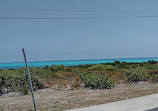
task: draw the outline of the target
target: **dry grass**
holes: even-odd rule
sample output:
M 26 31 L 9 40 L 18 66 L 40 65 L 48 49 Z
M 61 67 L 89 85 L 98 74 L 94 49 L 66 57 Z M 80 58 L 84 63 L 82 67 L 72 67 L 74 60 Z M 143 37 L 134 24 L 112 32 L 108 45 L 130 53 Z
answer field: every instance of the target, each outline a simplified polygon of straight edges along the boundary
M 117 83 L 118 84 L 122 84 L 127 82 L 127 78 L 124 73 L 126 71 L 123 69 L 118 69 L 120 70 L 110 71 L 105 71 L 107 72 L 103 71 L 96 70 L 92 71 L 88 71 L 93 74 L 97 74 L 98 76 L 98 74 L 107 76 Z
M 142 96 L 151 94 L 156 93 L 158 93 L 158 84 L 149 84 L 137 85 L 129 84 L 127 85 L 119 85 L 112 89 L 100 90 L 94 90 L 86 89 L 80 90 L 82 89 L 74 90 L 65 89 L 55 90 L 49 90 L 42 92 L 43 91 L 37 92 L 35 92 L 35 96 L 37 105 L 38 111 L 57 111 L 69 109 L 82 107 L 99 104 L 126 99 Z M 11 97 L 0 97 L 0 111 L 33 111 L 33 106 L 32 102 L 31 95 L 25 95 L 27 96 Z
M 124 73 L 126 71 L 123 69 L 119 70 L 113 71 L 108 71 L 107 70 L 106 75 L 109 77 L 118 84 L 126 83 L 127 82 L 127 78 Z

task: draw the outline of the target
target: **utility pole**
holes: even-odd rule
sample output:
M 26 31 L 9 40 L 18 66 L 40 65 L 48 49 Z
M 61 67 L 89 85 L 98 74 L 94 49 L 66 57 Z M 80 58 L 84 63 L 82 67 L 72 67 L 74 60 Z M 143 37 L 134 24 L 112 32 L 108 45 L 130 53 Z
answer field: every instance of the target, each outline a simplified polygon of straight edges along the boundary
M 26 66 L 28 76 L 29 82 L 30 91 L 32 95 L 33 102 L 34 106 L 34 110 L 37 111 L 36 106 L 36 104 L 33 92 L 32 84 L 29 70 L 26 57 L 24 48 L 22 48 L 24 58 Z

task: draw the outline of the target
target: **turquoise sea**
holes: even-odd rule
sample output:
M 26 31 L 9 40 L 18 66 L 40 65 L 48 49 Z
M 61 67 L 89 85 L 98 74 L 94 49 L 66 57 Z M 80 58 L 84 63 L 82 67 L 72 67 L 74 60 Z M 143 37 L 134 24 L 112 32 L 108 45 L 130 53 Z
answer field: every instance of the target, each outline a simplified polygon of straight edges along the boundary
M 106 59 L 90 60 L 74 60 L 58 61 L 48 61 L 34 62 L 30 62 L 29 61 L 28 66 L 39 67 L 45 67 L 47 65 L 51 66 L 52 65 L 58 65 L 73 66 L 78 65 L 93 64 L 106 63 L 110 63 L 116 61 L 116 60 L 122 62 L 122 61 L 129 62 L 147 62 L 149 60 L 153 60 L 158 61 L 158 57 L 150 57 L 148 58 L 127 58 L 111 59 Z M 13 62 L 11 63 L 0 63 L 0 69 L 17 69 L 25 66 L 25 63 L 23 62 Z

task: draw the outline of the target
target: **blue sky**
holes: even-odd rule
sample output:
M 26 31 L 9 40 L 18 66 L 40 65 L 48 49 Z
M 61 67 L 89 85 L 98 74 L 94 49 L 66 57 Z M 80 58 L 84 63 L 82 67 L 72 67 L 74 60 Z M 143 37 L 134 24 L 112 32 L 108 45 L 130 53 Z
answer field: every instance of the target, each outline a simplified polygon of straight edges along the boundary
M 38 61 L 61 60 L 69 60 L 92 59 L 117 58 L 144 57 L 158 57 L 158 18 L 154 17 L 152 18 L 125 18 L 103 19 L 97 19 L 93 20 L 89 19 L 79 19 L 75 20 L 73 19 L 51 20 L 41 19 L 43 20 L 36 19 L 32 20 L 26 19 L 0 19 L 0 62 L 16 62 L 23 61 L 22 48 L 25 48 L 27 55 L 28 61 Z M 17 9 L 15 10 L 0 10 L 0 18 L 51 18 L 79 18 L 108 17 L 118 17 L 139 16 L 158 16 L 158 6 L 157 8 L 158 0 L 26 0 L 0 0 L 0 9 Z M 64 12 L 56 11 L 24 11 L 26 10 L 59 10 L 82 11 L 110 11 L 108 12 Z M 150 12 L 140 12 L 142 11 L 152 11 Z M 127 12 L 132 11 L 134 12 Z

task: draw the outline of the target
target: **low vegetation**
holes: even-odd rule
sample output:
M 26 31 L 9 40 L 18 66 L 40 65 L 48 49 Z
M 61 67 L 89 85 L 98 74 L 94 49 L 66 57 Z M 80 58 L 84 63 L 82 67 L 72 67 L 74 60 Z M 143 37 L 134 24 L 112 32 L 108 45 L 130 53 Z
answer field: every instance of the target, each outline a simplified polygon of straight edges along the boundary
M 117 69 L 118 69 L 118 67 L 110 65 L 96 64 L 98 65 L 94 65 L 86 69 L 91 70 L 98 70 L 105 71 L 110 70 L 108 71 L 113 71 Z
M 81 74 L 80 76 L 83 81 L 84 81 L 85 85 L 85 87 L 87 87 L 93 89 L 105 89 L 114 87 L 114 83 L 115 84 L 109 77 L 102 75 L 96 75 L 89 73 L 84 73 L 86 74 Z
M 150 75 L 148 74 L 146 69 L 139 67 L 135 68 L 131 68 L 125 71 L 125 75 L 128 77 L 128 81 L 133 82 L 144 81 L 148 81 L 146 80 L 150 79 Z
M 63 88 L 70 87 L 70 89 L 80 88 L 101 89 L 105 89 L 114 87 L 115 84 L 128 83 L 143 81 L 148 82 L 158 82 L 158 65 L 157 61 L 151 60 L 147 61 L 149 62 L 135 63 L 131 63 L 116 61 L 112 63 L 106 63 L 91 65 L 85 65 L 71 66 L 67 67 L 63 65 L 59 65 L 59 66 L 55 65 L 49 66 L 48 65 L 44 68 L 33 67 L 29 67 L 31 75 L 33 87 L 34 90 L 41 89 L 49 87 L 58 89 Z M 27 72 L 26 74 L 26 70 L 24 67 L 16 70 L 13 69 L 7 70 L 0 69 L 0 93 L 2 94 L 8 92 L 20 92 L 23 94 L 27 94 L 29 90 Z

